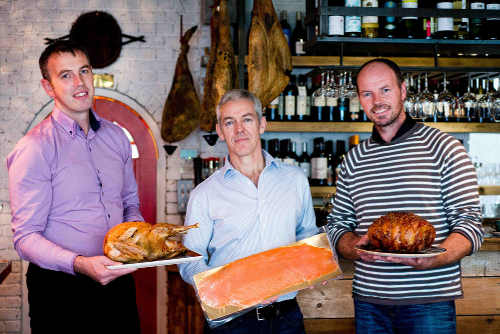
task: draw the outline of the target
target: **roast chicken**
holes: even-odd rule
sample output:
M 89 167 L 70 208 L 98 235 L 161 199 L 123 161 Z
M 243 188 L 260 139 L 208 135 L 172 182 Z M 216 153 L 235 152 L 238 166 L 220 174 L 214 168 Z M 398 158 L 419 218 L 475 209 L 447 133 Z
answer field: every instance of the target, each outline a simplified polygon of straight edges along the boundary
M 370 248 L 390 252 L 400 252 L 411 253 L 424 250 L 431 247 L 436 235 L 435 228 L 427 221 L 415 214 L 406 212 L 391 212 L 375 220 L 368 229 L 368 235 Z
M 197 228 L 198 224 L 187 226 L 182 226 L 165 223 L 161 223 L 153 225 L 146 222 L 135 221 L 137 222 L 125 222 L 117 225 L 109 230 L 104 239 L 104 254 L 112 260 L 124 263 L 131 263 L 145 261 L 151 261 L 161 259 L 168 259 L 184 253 L 188 250 L 179 241 L 168 239 L 179 234 L 187 232 L 190 228 Z

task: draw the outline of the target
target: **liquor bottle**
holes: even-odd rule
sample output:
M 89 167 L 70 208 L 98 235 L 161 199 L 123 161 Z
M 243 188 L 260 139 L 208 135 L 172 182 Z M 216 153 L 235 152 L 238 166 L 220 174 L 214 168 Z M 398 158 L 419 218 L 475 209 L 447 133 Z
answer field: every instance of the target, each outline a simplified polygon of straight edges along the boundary
M 279 116 L 279 96 L 270 102 L 266 109 L 266 120 L 269 121 L 279 121 L 281 120 Z
M 457 37 L 457 39 L 461 39 L 464 40 L 469 39 L 469 18 L 464 17 L 462 18 L 454 18 L 454 29 L 456 33 Z M 467 0 L 454 0 L 453 5 L 454 9 L 467 9 Z
M 378 36 L 379 23 L 378 22 L 378 16 L 363 16 L 362 19 L 362 36 L 365 38 L 377 38 Z M 371 7 L 378 8 L 378 0 L 362 0 L 362 7 Z
M 294 121 L 296 118 L 296 108 L 297 88 L 295 84 L 296 78 L 294 75 L 291 75 L 288 85 L 284 88 L 284 121 Z
M 420 37 L 420 26 L 418 22 L 418 17 L 410 16 L 401 17 L 399 34 L 400 32 L 400 37 L 404 38 L 408 38 L 412 39 Z M 413 9 L 418 8 L 418 0 L 402 0 L 401 6 L 404 8 Z
M 455 39 L 456 35 L 453 26 L 453 17 L 438 17 L 437 22 L 437 30 L 434 36 L 439 39 Z M 450 0 L 438 0 L 437 5 L 437 9 L 453 9 L 453 2 Z
M 350 150 L 355 147 L 355 146 L 359 144 L 359 135 L 356 134 L 349 137 L 349 150 Z
M 291 38 L 292 51 L 292 55 L 299 56 L 306 54 L 305 47 L 305 43 L 307 39 L 307 35 L 302 19 L 302 14 L 299 10 L 296 13 L 296 25 L 292 33 Z
M 331 36 L 344 36 L 345 26 L 345 21 L 344 16 L 340 15 L 339 16 L 337 12 L 336 15 L 329 15 L 328 18 L 328 35 Z M 328 1 L 328 5 L 330 6 L 334 6 L 343 7 L 344 5 L 344 0 L 336 0 L 332 1 Z
M 313 121 L 321 122 L 325 119 L 324 115 L 326 108 L 326 104 L 325 89 L 326 85 L 324 72 L 320 75 L 316 75 L 313 79 L 315 89 L 312 94 L 311 119 Z
M 324 120 L 328 122 L 335 121 L 335 115 L 338 109 L 338 96 L 337 91 L 338 93 L 337 87 L 335 83 L 335 77 L 333 71 L 327 71 L 327 85 L 325 90 L 326 102 L 326 114 Z
M 327 158 L 327 185 L 332 187 L 335 183 L 335 171 L 334 158 L 333 145 L 333 141 L 328 139 L 325 143 L 325 154 Z
M 336 145 L 336 150 L 334 159 L 335 171 L 335 183 L 337 182 L 338 176 L 340 172 L 341 163 L 342 163 L 345 157 L 346 151 L 345 145 L 345 141 L 341 140 L 337 140 Z
M 483 39 L 483 29 L 482 18 L 471 18 L 470 21 L 469 34 L 469 38 L 479 40 Z M 473 10 L 484 10 L 485 8 L 485 4 L 484 0 L 472 0 L 470 3 L 470 9 Z
M 387 16 L 384 19 L 383 32 L 382 36 L 388 38 L 392 38 L 396 37 L 396 17 L 392 16 Z M 387 0 L 385 1 L 384 2 L 384 8 L 396 8 L 397 6 L 395 1 L 393 0 Z
M 287 40 L 288 45 L 290 49 L 291 50 L 292 50 L 291 43 L 291 32 L 292 34 L 291 28 L 287 20 L 287 13 L 284 9 L 280 14 L 280 22 L 281 28 Z
M 353 73 L 349 72 L 348 77 L 348 82 L 346 88 L 346 95 L 348 96 L 349 100 L 349 113 L 347 119 L 347 120 L 355 122 L 357 121 L 361 121 L 360 108 L 360 103 L 356 88 L 353 84 L 352 81 L 352 74 Z
M 494 40 L 498 39 L 498 29 L 500 25 L 500 17 L 487 17 L 486 20 L 486 38 L 489 39 L 494 39 Z M 487 13 L 491 10 L 500 10 L 500 0 L 487 0 L 486 7 Z
M 308 92 L 306 84 L 306 79 L 304 75 L 299 75 L 298 78 L 297 85 L 296 108 L 296 120 L 300 121 L 304 121 L 308 120 L 307 111 L 307 104 Z
M 335 117 L 334 118 L 335 121 L 346 121 L 346 116 L 349 112 L 349 97 L 346 91 L 346 86 L 345 81 L 346 73 L 344 72 L 340 77 L 339 81 L 338 96 L 338 112 L 337 112 Z
M 327 185 L 327 158 L 324 151 L 324 140 L 321 136 L 313 139 L 314 145 L 314 150 L 311 156 L 311 185 L 316 186 L 323 186 Z
M 351 37 L 360 37 L 361 35 L 361 17 L 359 16 L 345 16 L 345 35 Z M 361 0 L 345 0 L 345 7 L 361 7 Z
M 298 158 L 299 167 L 303 170 L 308 179 L 312 178 L 311 177 L 311 158 L 308 153 L 307 150 L 307 142 L 304 141 L 302 144 L 302 152 L 300 156 Z

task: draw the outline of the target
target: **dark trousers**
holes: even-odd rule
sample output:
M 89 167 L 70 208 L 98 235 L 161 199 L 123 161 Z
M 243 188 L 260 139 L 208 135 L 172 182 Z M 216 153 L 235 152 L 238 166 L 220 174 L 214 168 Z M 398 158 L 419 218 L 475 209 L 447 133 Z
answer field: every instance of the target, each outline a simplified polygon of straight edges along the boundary
M 216 334 L 305 334 L 305 330 L 303 320 L 303 316 L 299 307 L 295 299 L 286 302 L 287 306 L 286 309 L 282 308 L 279 312 L 267 313 L 262 320 L 258 320 L 256 310 L 252 310 L 221 326 L 213 328 L 209 328 L 208 324 L 205 325 L 205 333 Z
M 456 334 L 456 318 L 455 305 L 454 301 L 421 304 L 405 305 L 378 305 L 354 299 L 355 311 L 356 334 Z
M 84 275 L 72 275 L 57 271 L 47 270 L 30 263 L 28 269 L 26 277 L 27 281 L 30 322 L 32 334 L 79 333 L 140 333 L 139 321 L 135 297 L 135 287 L 132 275 L 122 276 L 104 286 Z

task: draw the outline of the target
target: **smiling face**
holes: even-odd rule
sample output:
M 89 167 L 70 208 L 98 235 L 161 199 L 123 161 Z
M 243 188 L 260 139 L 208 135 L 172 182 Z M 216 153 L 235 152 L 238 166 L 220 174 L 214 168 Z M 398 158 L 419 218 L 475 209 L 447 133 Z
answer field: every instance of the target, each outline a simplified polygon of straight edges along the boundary
M 42 85 L 47 94 L 54 99 L 56 107 L 69 116 L 74 119 L 81 118 L 83 114 L 87 113 L 92 105 L 94 96 L 93 77 L 90 63 L 86 56 L 81 52 L 75 52 L 75 54 L 68 52 L 59 52 L 51 55 L 48 60 L 47 64 L 47 68 L 50 80 L 44 79 L 41 80 Z
M 220 120 L 216 126 L 216 130 L 220 138 L 226 142 L 231 158 L 242 158 L 246 156 L 251 156 L 255 154 L 261 154 L 261 146 L 260 135 L 264 133 L 266 122 L 264 116 L 259 120 L 254 108 L 253 104 L 249 99 L 240 98 L 242 99 L 232 100 L 224 104 L 220 108 Z
M 390 67 L 385 64 L 376 62 L 366 66 L 358 75 L 357 82 L 360 102 L 368 118 L 374 123 L 376 128 L 380 131 L 390 131 L 396 133 L 405 120 L 406 116 L 403 108 L 403 104 L 406 97 L 406 88 L 405 83 L 399 84 L 395 74 Z

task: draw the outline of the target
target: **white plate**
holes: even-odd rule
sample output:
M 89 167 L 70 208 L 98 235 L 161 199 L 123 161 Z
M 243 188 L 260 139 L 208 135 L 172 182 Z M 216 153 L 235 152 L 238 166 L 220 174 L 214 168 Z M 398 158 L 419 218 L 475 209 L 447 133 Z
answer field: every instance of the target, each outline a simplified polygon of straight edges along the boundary
M 378 251 L 372 250 L 368 250 L 356 247 L 359 251 L 369 254 L 388 257 L 412 258 L 432 257 L 440 254 L 446 252 L 446 249 L 437 247 L 432 247 L 422 251 L 420 251 L 416 253 L 395 253 Z
M 113 269 L 134 268 L 138 268 L 153 267 L 160 266 L 177 264 L 202 260 L 203 256 L 197 253 L 189 251 L 184 255 L 180 256 L 169 259 L 162 260 L 158 260 L 146 262 L 131 263 L 118 265 L 107 266 L 108 269 Z

